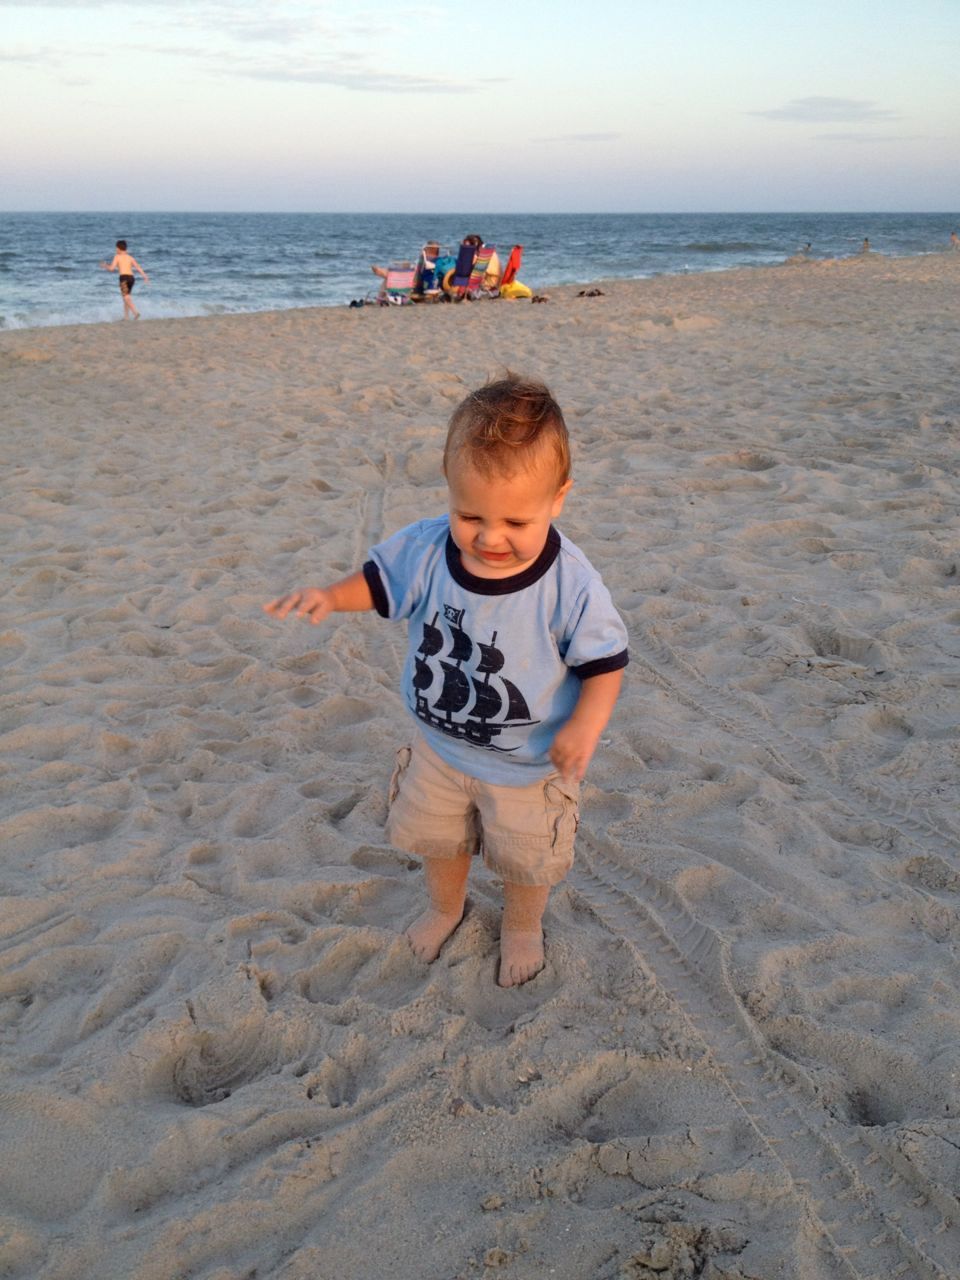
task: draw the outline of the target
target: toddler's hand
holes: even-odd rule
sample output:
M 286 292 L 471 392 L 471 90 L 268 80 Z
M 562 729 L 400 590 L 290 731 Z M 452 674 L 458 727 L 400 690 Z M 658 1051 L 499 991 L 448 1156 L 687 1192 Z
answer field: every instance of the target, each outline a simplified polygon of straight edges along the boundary
M 333 610 L 333 599 L 329 590 L 314 588 L 299 588 L 262 606 L 266 613 L 281 620 L 287 617 L 291 612 L 295 612 L 298 618 L 307 618 L 313 625 L 322 622 Z
M 598 739 L 591 734 L 579 731 L 572 721 L 568 721 L 556 734 L 549 752 L 551 761 L 564 780 L 579 783 L 584 777 L 595 750 Z

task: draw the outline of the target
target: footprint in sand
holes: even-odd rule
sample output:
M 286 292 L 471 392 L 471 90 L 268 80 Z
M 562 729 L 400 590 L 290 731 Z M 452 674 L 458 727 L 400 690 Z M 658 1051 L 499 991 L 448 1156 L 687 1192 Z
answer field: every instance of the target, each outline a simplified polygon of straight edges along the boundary
M 808 640 L 815 654 L 823 658 L 837 658 L 860 665 L 887 667 L 889 663 L 889 658 L 883 646 L 870 636 L 853 634 L 827 626 L 808 625 L 806 631 Z
M 318 960 L 296 977 L 296 987 L 305 1000 L 332 1010 L 346 1001 L 354 999 L 381 1009 L 396 1009 L 413 1001 L 424 985 L 422 969 L 413 958 L 406 940 L 394 932 L 369 927 L 347 928 L 334 926 Z

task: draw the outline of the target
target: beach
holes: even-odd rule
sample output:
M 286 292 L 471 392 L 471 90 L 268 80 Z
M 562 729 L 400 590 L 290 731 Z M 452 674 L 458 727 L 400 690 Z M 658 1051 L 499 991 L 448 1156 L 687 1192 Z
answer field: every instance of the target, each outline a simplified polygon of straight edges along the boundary
M 817 1280 L 960 1277 L 960 809 L 960 533 L 958 525 L 960 254 L 819 262 L 601 284 L 602 297 L 550 288 L 549 301 L 320 309 L 181 319 L 129 321 L 1 333 L 3 621 L 0 625 L 0 1037 L 0 1276 L 46 1280 L 368 1280 L 546 1280 Z M 432 967 L 416 962 L 400 932 L 421 910 L 419 864 L 388 846 L 382 831 L 393 758 L 412 732 L 398 689 L 405 630 L 374 615 L 337 615 L 318 628 L 266 618 L 260 605 L 289 587 L 346 575 L 391 531 L 445 508 L 440 458 L 448 414 L 471 388 L 507 367 L 545 379 L 566 412 L 576 477 L 559 525 L 600 570 L 628 626 L 631 658 L 623 694 L 585 782 L 575 867 L 546 910 L 546 970 L 518 990 L 496 987 L 500 886 L 477 864 L 466 919 Z

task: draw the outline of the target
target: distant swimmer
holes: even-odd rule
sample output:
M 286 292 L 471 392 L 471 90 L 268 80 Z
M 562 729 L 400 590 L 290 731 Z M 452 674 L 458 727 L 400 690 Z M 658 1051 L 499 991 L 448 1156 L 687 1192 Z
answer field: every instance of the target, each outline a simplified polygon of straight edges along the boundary
M 960 250 L 960 237 L 955 229 L 950 235 L 950 241 L 951 249 L 956 250 Z
M 134 271 L 138 272 L 143 280 L 149 284 L 149 279 L 146 273 L 127 249 L 127 242 L 121 239 L 116 242 L 116 252 L 111 263 L 101 261 L 100 266 L 103 270 L 119 272 L 119 283 L 124 309 L 124 320 L 130 315 L 137 319 L 140 314 L 132 300 L 132 292 L 135 282 Z
M 812 246 L 811 242 L 806 242 L 798 251 L 801 255 L 805 256 L 809 256 L 812 250 Z
M 860 252 L 863 254 L 869 254 L 871 251 L 871 247 L 869 239 L 865 237 L 862 244 Z

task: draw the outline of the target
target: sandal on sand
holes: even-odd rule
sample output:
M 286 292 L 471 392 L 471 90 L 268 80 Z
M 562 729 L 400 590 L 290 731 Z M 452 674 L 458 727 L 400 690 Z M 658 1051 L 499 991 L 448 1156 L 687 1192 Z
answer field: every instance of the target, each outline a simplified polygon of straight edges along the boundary
M 600 289 L 592 288 L 593 289 L 579 291 L 577 295 L 579 297 L 601 297 L 606 295 Z
M 546 295 L 534 295 L 530 298 L 532 303 L 545 303 L 549 301 L 549 297 Z

